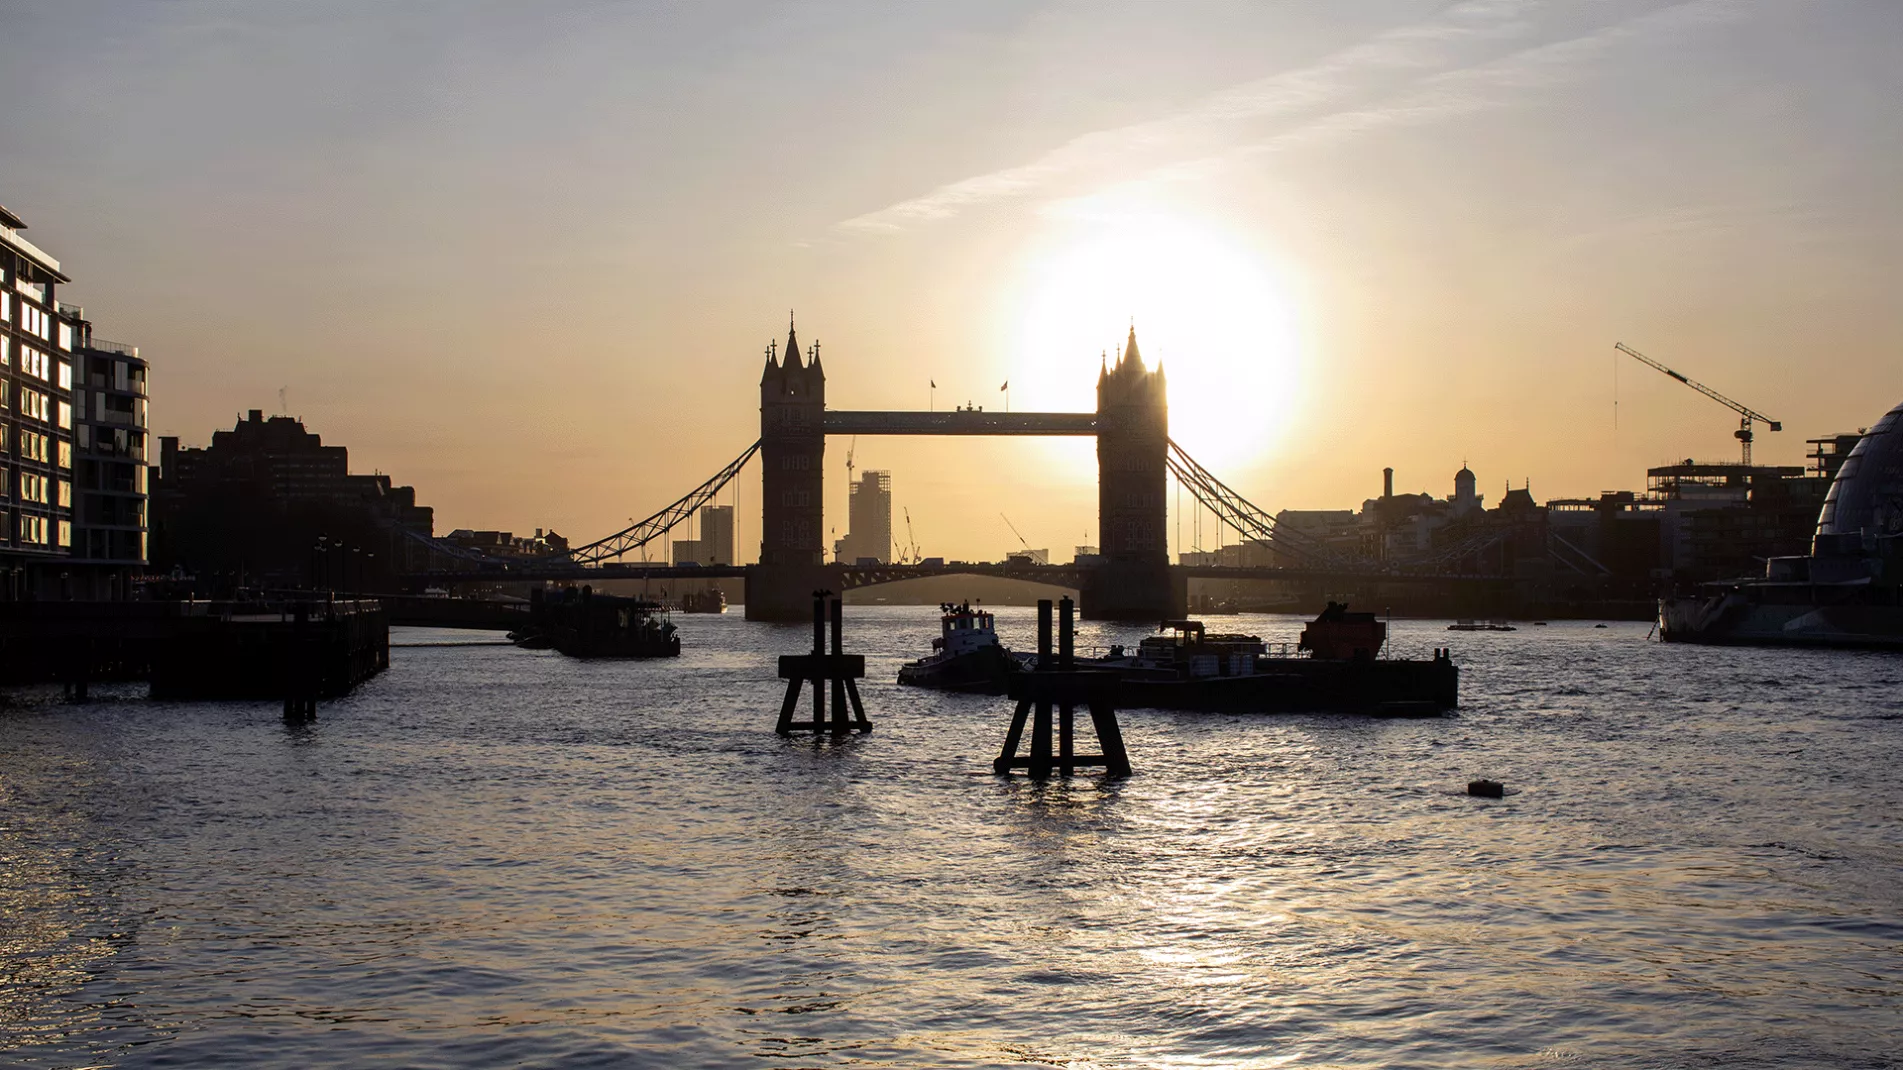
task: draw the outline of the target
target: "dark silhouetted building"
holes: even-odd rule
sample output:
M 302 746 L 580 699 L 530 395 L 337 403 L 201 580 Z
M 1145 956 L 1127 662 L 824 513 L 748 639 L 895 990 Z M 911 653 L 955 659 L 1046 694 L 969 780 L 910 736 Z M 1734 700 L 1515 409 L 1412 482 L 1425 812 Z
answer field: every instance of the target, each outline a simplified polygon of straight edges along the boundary
M 315 583 L 334 588 L 388 583 L 392 574 L 413 571 L 425 549 L 402 534 L 433 535 L 433 510 L 416 504 L 415 491 L 382 474 L 350 474 L 346 447 L 326 445 L 297 419 L 252 411 L 231 430 L 215 432 L 208 448 L 181 448 L 177 437 L 162 437 L 159 473 L 152 491 L 153 562 L 161 571 L 178 569 L 197 577 L 200 592 L 221 592 L 237 586 L 298 586 Z
M 134 576 L 144 571 L 148 559 L 147 378 L 148 366 L 135 346 L 96 338 L 80 310 L 71 309 L 84 326 L 75 355 L 76 514 L 72 558 L 98 578 L 103 575 L 109 589 L 104 596 L 129 589 Z

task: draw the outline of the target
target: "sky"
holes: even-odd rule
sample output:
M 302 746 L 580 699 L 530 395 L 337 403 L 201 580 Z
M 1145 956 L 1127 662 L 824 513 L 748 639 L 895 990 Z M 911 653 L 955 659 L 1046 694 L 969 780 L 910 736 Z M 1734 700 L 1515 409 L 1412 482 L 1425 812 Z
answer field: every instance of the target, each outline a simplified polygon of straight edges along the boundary
M 1735 456 L 1735 415 L 1612 349 L 1622 341 L 1784 423 L 1757 440 L 1759 463 L 1804 464 L 1805 438 L 1869 425 L 1903 397 L 1903 201 L 1903 5 L 1886 0 L 1343 0 L 1277 3 L 650 4 L 542 2 L 0 2 L 0 199 L 73 277 L 61 299 L 84 305 L 99 337 L 137 344 L 152 363 L 152 431 L 200 446 L 247 409 L 286 410 L 435 507 L 438 528 L 556 529 L 580 541 L 601 537 L 681 496 L 755 440 L 763 352 L 796 310 L 802 342 L 821 342 L 832 408 L 1000 407 L 1087 411 L 1101 359 L 1134 326 L 1146 360 L 1167 370 L 1173 437 L 1235 489 L 1265 508 L 1356 508 L 1393 466 L 1398 490 L 1447 494 L 1465 462 L 1492 503 L 1509 480 L 1543 500 L 1643 487 L 1646 466 Z M 847 449 L 858 469 L 891 469 L 901 537 L 946 558 L 994 559 L 1018 545 L 1003 517 L 1059 560 L 1095 537 L 1095 458 L 1088 440 L 877 439 L 828 443 L 827 519 L 844 535 Z M 743 559 L 759 545 L 756 471 L 734 487 Z M 1214 544 L 1214 524 L 1174 512 L 1173 549 Z

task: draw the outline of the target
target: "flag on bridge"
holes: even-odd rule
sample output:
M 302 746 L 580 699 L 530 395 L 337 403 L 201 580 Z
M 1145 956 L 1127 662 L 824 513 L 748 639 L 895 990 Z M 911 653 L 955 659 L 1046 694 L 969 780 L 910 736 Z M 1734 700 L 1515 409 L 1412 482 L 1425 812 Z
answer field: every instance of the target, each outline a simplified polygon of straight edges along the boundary
M 930 382 L 930 386 L 933 390 L 936 387 L 935 380 L 931 380 Z
M 1001 386 L 1000 389 L 1001 392 L 1008 391 L 1009 384 L 1007 379 Z

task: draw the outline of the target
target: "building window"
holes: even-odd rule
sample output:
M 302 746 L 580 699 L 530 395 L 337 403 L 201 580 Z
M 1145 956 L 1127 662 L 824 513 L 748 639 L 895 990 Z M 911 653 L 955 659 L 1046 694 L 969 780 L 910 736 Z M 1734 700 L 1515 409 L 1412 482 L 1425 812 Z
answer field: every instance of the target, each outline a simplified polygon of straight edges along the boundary
M 4 334 L 0 334 L 0 367 L 9 367 L 11 364 L 11 338 Z
M 57 344 L 62 350 L 71 351 L 73 334 L 71 325 L 62 322 L 57 325 Z
M 65 401 L 57 401 L 57 425 L 64 429 L 70 429 L 72 425 L 72 406 Z M 67 367 L 62 363 L 61 368 Z
M 57 523 L 57 530 L 58 534 L 57 545 L 61 547 L 70 547 L 72 543 L 72 525 L 70 521 L 60 519 Z
M 70 363 L 62 361 L 58 365 L 58 385 L 62 391 L 71 391 L 73 383 L 72 368 Z
M 72 505 L 72 485 L 69 480 L 61 479 L 58 483 L 57 506 L 70 509 Z
M 58 467 L 70 470 L 72 466 L 72 442 L 61 439 L 58 444 Z

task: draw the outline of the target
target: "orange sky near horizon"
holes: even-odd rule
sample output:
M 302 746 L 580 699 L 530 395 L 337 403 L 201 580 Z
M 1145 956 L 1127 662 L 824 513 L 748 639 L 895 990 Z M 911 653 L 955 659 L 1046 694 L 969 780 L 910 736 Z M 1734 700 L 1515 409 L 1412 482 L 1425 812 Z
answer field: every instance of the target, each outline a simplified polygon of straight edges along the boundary
M 1399 490 L 1445 494 L 1465 461 L 1490 501 L 1528 479 L 1538 500 L 1642 486 L 1647 465 L 1735 456 L 1733 414 L 1611 349 L 1620 340 L 1784 422 L 1757 445 L 1760 463 L 1803 464 L 1804 438 L 1868 425 L 1903 397 L 1903 309 L 1891 294 L 1903 263 L 1903 6 L 1842 0 L 1800 6 L 1651 0 L 1369 0 L 1336 4 L 671 6 L 314 3 L 256 8 L 186 3 L 8 6 L 0 51 L 0 198 L 75 278 L 61 299 L 85 305 L 101 336 L 138 344 L 152 362 L 152 430 L 201 445 L 246 409 L 288 407 L 365 471 L 388 471 L 436 509 L 439 529 L 552 527 L 585 542 L 662 507 L 754 441 L 762 353 L 797 308 L 801 339 L 821 341 L 834 408 L 913 408 L 969 402 L 1025 409 L 1090 409 L 1099 359 L 1135 324 L 1145 356 L 1170 372 L 1173 436 L 1234 487 L 1267 508 L 1356 508 L 1392 465 Z M 856 466 L 888 469 L 925 554 L 993 559 L 1018 545 L 1000 514 L 1060 560 L 1095 535 L 1094 452 L 1085 440 L 860 439 Z M 740 554 L 758 550 L 758 473 L 738 484 Z M 846 441 L 828 445 L 828 519 L 844 531 Z

